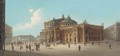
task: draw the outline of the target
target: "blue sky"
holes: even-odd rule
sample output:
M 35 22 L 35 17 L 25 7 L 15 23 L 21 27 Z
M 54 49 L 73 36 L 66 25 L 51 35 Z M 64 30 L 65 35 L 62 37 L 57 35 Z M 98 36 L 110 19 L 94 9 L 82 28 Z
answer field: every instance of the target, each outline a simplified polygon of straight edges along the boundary
M 54 17 L 56 18 L 60 18 L 63 13 L 67 18 L 68 14 L 72 17 L 71 18 L 79 23 L 82 23 L 85 19 L 89 22 L 88 23 L 97 25 L 101 25 L 101 23 L 104 23 L 105 28 L 113 24 L 117 21 L 120 20 L 120 0 L 6 0 L 6 22 L 7 24 L 12 26 L 13 28 L 13 36 L 20 35 L 27 35 L 25 34 L 29 35 L 30 34 L 35 36 L 39 35 L 39 33 L 43 28 L 44 27 L 43 22 L 50 20 Z

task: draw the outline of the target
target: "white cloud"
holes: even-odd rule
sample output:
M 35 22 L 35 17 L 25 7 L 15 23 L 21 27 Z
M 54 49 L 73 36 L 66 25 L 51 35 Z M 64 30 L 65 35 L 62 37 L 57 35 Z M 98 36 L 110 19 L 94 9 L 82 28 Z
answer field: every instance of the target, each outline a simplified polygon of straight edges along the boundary
M 38 10 L 34 11 L 32 9 L 28 10 L 33 14 L 32 15 L 30 19 L 30 22 L 28 22 L 21 24 L 16 25 L 18 26 L 12 27 L 17 30 L 21 30 L 32 29 L 33 27 L 41 22 L 43 22 L 43 19 L 41 19 L 42 17 L 42 13 L 41 9 L 36 9 Z M 34 13 L 32 13 L 32 12 L 33 12 Z
M 27 10 L 31 13 L 33 13 L 33 9 L 31 9 Z

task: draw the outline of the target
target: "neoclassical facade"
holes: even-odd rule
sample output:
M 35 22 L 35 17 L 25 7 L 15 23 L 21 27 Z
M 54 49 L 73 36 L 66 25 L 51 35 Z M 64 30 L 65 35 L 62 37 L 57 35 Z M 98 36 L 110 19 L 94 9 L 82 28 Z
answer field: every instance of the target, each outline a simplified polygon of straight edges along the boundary
M 43 29 L 41 33 L 40 31 L 40 39 L 42 42 L 51 43 L 55 42 L 66 43 L 86 43 L 92 41 L 99 41 L 103 40 L 103 32 L 104 26 L 102 25 L 99 26 L 97 25 L 88 24 L 86 20 L 82 23 L 80 24 L 76 24 L 78 23 L 70 18 L 72 17 L 68 16 L 66 19 L 63 14 L 62 17 L 57 19 L 53 18 L 53 19 L 49 21 L 44 23 L 44 29 Z

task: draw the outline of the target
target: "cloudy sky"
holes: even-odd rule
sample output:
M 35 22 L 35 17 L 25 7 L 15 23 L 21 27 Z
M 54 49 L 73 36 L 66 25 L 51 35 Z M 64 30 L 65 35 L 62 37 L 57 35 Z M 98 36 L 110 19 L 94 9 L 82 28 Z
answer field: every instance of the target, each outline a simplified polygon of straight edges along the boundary
M 51 19 L 53 19 L 53 17 L 58 18 L 60 18 L 63 13 L 67 18 L 68 14 L 72 17 L 71 18 L 79 23 L 82 23 L 85 18 L 88 22 L 88 23 L 97 25 L 101 25 L 101 23 L 104 23 L 105 28 L 115 23 L 115 22 L 120 20 L 120 0 L 6 0 L 6 23 L 9 25 L 13 27 L 13 36 L 20 35 L 30 34 L 35 36 L 39 35 L 39 33 L 43 28 L 44 27 L 43 22 L 47 21 Z

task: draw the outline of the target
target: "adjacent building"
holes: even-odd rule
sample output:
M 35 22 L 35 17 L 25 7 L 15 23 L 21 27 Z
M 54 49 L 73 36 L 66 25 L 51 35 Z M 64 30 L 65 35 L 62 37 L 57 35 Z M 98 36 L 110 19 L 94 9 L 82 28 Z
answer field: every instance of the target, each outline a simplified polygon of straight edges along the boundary
M 21 35 L 13 37 L 13 42 L 32 42 L 36 40 L 36 38 L 34 36 L 30 35 Z
M 12 33 L 12 27 L 6 24 L 5 25 L 5 33 L 6 39 L 5 40 L 5 44 L 10 44 L 12 41 L 12 35 L 13 31 Z
M 109 27 L 104 30 L 104 37 L 107 39 L 118 41 L 120 41 L 120 22 L 116 22 L 116 23 Z
M 5 0 L 0 0 L 0 50 L 6 49 L 5 48 L 5 44 L 4 46 L 5 42 Z
M 49 21 L 44 23 L 44 29 L 43 29 L 41 33 L 40 31 L 40 40 L 41 42 L 50 43 L 56 42 L 65 43 L 86 43 L 92 41 L 99 41 L 103 40 L 103 32 L 104 26 L 102 25 L 96 25 L 90 24 L 85 20 L 83 23 L 79 24 L 77 22 L 72 19 L 71 18 L 68 14 L 68 16 L 66 19 L 63 14 L 62 17 L 57 19 L 53 18 L 53 19 Z

